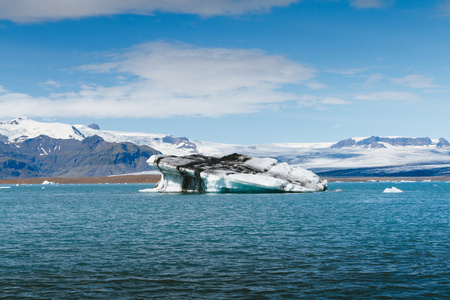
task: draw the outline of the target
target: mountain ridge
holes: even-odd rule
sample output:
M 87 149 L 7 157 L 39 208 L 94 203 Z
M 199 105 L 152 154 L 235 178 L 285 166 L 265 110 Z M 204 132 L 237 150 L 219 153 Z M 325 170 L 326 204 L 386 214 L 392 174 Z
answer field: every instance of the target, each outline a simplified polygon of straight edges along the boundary
M 56 139 L 43 135 L 14 144 L 0 143 L 0 175 L 1 179 L 40 177 L 88 177 L 117 175 L 128 173 L 153 170 L 146 162 L 149 157 L 160 152 L 147 146 L 140 146 L 130 143 L 108 143 L 98 136 L 91 136 L 81 141 L 73 139 Z
M 166 134 L 158 134 L 114 131 L 102 130 L 98 126 L 72 125 L 54 122 L 54 123 L 39 122 L 25 117 L 21 117 L 12 120 L 0 122 L 0 141 L 15 144 L 20 143 L 25 140 L 37 137 L 43 135 L 57 139 L 78 140 L 80 141 L 91 136 L 96 135 L 101 137 L 107 142 L 129 142 L 141 146 L 148 146 L 154 148 L 161 148 L 166 154 L 183 155 L 197 153 L 196 146 L 185 137 L 177 137 Z
M 47 175 L 59 173 L 51 168 L 51 157 L 62 169 L 71 167 L 73 171 L 59 171 L 64 176 L 98 176 L 138 172 L 146 169 L 143 159 L 137 157 L 135 147 L 149 147 L 156 153 L 181 156 L 195 154 L 214 156 L 224 156 L 233 153 L 239 153 L 257 157 L 268 157 L 309 169 L 320 175 L 347 176 L 399 176 L 411 174 L 415 176 L 450 175 L 450 144 L 445 138 L 433 139 L 426 137 L 383 137 L 377 136 L 355 137 L 332 143 L 280 143 L 249 145 L 224 144 L 202 141 L 192 141 L 185 137 L 176 137 L 171 135 L 101 130 L 97 124 L 86 125 L 71 125 L 60 123 L 44 123 L 25 118 L 18 118 L 13 120 L 0 122 L 0 176 L 5 176 L 4 170 L 8 169 L 12 172 L 18 169 L 24 171 L 18 176 L 37 176 L 39 170 Z M 110 156 L 108 160 L 97 158 L 108 166 L 97 165 L 97 171 L 93 171 L 95 164 L 83 165 L 81 161 L 88 161 L 96 155 L 94 142 L 109 146 L 105 153 L 122 152 L 122 156 L 129 158 L 122 161 Z M 79 157 L 78 166 L 74 166 L 68 154 Z M 150 150 L 146 148 L 138 150 L 150 154 Z M 58 157 L 58 153 L 63 153 L 62 157 Z M 73 152 L 73 150 L 78 148 L 79 152 Z
M 372 136 L 365 138 L 350 138 L 342 140 L 331 146 L 331 148 L 337 148 L 335 149 L 350 147 L 357 147 L 359 146 L 367 148 L 386 148 L 386 145 L 397 146 L 428 146 L 435 145 L 439 148 L 445 148 L 450 146 L 450 143 L 446 139 L 441 137 L 437 141 L 433 142 L 429 137 L 421 137 L 417 138 L 407 137 L 388 137 Z

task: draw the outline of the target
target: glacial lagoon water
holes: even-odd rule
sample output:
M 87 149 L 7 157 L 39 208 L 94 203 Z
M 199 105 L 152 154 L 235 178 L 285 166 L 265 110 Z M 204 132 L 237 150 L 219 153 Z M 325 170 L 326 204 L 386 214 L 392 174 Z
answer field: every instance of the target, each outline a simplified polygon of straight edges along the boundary
M 450 292 L 450 182 L 419 182 L 415 183 L 330 183 L 330 192 L 299 194 L 238 194 L 174 195 L 137 192 L 149 185 L 102 185 L 12 186 L 0 189 L 0 299 L 267 299 L 448 299 Z M 402 189 L 403 193 L 387 194 L 382 191 L 393 186 Z

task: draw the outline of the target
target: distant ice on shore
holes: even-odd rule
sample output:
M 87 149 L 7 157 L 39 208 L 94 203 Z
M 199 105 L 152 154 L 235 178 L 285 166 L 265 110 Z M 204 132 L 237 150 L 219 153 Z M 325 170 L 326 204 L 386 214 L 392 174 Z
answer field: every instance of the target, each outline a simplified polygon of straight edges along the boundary
M 113 175 L 109 175 L 108 177 L 128 176 L 146 175 L 161 175 L 161 172 L 160 172 L 156 170 L 150 170 L 152 171 L 148 171 L 136 172 L 123 174 Z

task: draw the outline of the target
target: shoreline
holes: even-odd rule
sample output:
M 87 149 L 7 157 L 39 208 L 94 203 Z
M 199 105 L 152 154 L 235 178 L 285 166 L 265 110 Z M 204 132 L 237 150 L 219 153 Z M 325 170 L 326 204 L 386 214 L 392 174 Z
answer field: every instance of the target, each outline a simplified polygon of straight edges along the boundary
M 141 184 L 155 184 L 160 180 L 161 176 L 159 175 L 118 175 L 120 176 L 97 177 L 81 177 L 59 178 L 31 178 L 9 179 L 0 179 L 0 184 L 41 184 L 45 181 L 61 184 L 116 184 L 120 183 Z M 432 177 L 320 177 L 329 182 L 369 182 L 367 181 L 383 182 L 416 181 L 414 182 L 429 181 L 450 181 L 450 176 L 436 176 Z

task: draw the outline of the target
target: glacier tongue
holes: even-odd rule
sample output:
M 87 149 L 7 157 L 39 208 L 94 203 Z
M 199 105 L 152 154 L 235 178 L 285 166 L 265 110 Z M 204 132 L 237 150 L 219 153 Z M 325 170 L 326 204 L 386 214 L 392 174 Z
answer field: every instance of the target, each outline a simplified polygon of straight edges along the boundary
M 298 167 L 291 166 L 286 163 L 279 163 L 273 158 L 255 158 L 240 154 L 233 154 L 223 157 L 215 157 L 199 155 L 193 155 L 180 157 L 159 155 L 152 156 L 147 162 L 162 172 L 162 177 L 155 187 L 158 192 L 214 192 L 218 193 L 233 192 L 247 192 L 251 193 L 268 192 L 305 192 L 324 191 L 327 187 L 327 181 L 321 181 L 319 177 L 311 171 Z

